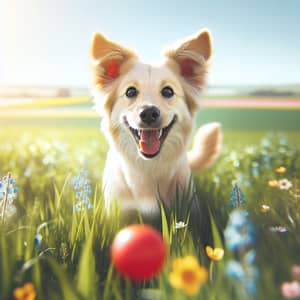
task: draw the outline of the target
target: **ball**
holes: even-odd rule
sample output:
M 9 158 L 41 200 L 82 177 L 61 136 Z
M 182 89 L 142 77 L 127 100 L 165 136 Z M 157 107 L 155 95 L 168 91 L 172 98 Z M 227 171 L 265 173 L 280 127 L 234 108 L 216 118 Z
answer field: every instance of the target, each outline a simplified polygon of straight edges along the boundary
M 112 262 L 117 270 L 124 276 L 135 281 L 141 281 L 150 279 L 160 272 L 167 258 L 167 248 L 160 233 L 150 225 L 134 224 L 128 226 L 120 231 L 116 236 L 111 247 L 111 254 Z

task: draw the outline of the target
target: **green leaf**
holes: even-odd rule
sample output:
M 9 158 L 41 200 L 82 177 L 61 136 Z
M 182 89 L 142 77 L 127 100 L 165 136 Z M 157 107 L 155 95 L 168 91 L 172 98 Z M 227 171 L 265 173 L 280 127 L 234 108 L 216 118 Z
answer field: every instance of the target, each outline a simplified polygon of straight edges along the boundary
M 165 211 L 165 209 L 162 202 L 160 202 L 161 219 L 162 227 L 162 233 L 164 241 L 168 243 L 169 245 L 170 241 L 170 236 L 168 222 Z
M 92 299 L 96 299 L 95 280 L 97 278 L 95 262 L 95 259 L 92 246 L 93 246 L 93 229 L 83 247 L 82 252 L 79 263 L 79 268 L 77 274 L 76 279 L 78 290 L 83 297 L 90 300 Z
M 57 279 L 60 284 L 64 298 L 66 300 L 71 300 L 69 299 L 76 300 L 81 300 L 81 298 L 76 294 L 74 290 L 74 286 L 70 283 L 65 273 L 65 271 L 55 260 L 51 259 L 48 259 L 49 263 L 53 271 L 54 275 L 56 275 Z

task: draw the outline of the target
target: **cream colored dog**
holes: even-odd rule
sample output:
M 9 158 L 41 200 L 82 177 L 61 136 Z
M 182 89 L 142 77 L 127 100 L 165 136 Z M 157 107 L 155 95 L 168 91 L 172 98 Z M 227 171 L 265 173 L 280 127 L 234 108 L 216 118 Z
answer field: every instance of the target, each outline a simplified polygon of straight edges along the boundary
M 91 52 L 94 80 L 94 94 L 97 108 L 102 117 L 102 129 L 108 141 L 110 147 L 107 157 L 103 178 L 103 188 L 106 206 L 108 209 L 113 199 L 120 201 L 123 209 L 130 208 L 136 208 L 146 212 L 156 207 L 158 197 L 168 205 L 174 198 L 177 190 L 182 191 L 189 181 L 192 171 L 200 171 L 209 166 L 214 162 L 220 152 L 221 138 L 221 132 L 219 123 L 210 123 L 200 128 L 197 132 L 192 150 L 188 153 L 187 149 L 194 126 L 195 116 L 200 104 L 200 93 L 205 81 L 208 65 L 212 50 L 210 34 L 207 30 L 202 30 L 196 35 L 184 41 L 178 46 L 166 53 L 166 59 L 162 65 L 156 66 L 141 63 L 134 52 L 109 40 L 99 33 L 94 34 L 91 48 Z

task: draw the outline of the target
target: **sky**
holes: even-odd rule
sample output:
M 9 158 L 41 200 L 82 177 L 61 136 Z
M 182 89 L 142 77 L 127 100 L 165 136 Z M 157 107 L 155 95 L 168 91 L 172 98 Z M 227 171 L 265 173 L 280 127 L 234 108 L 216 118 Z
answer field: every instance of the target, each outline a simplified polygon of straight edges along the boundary
M 238 0 L 187 0 L 181 1 L 135 0 L 0 0 L 0 84 L 19 85 L 74 86 L 85 87 L 91 86 L 91 74 L 89 66 L 89 48 L 93 33 L 97 31 L 101 32 L 111 39 L 138 52 L 144 62 L 157 62 L 161 56 L 161 50 L 195 33 L 204 27 L 209 29 L 213 38 L 214 49 L 208 83 L 212 85 L 293 84 L 300 83 L 300 0 L 288 0 L 284 1 L 274 0 L 254 0 L 250 1 Z

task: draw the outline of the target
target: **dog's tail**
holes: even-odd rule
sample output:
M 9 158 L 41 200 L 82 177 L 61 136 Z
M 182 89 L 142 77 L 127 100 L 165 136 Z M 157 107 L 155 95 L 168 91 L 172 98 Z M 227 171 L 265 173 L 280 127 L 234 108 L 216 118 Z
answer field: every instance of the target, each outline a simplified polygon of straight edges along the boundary
M 215 122 L 213 123 L 209 123 L 200 127 L 196 133 L 194 140 L 193 147 L 188 153 L 188 159 L 190 167 L 193 172 L 199 172 L 205 169 L 213 164 L 216 160 L 220 154 L 221 150 L 222 138 L 222 134 L 221 127 L 220 123 Z

